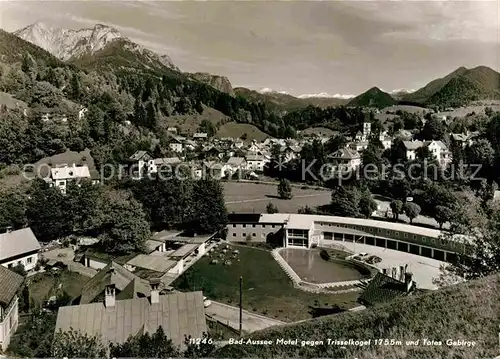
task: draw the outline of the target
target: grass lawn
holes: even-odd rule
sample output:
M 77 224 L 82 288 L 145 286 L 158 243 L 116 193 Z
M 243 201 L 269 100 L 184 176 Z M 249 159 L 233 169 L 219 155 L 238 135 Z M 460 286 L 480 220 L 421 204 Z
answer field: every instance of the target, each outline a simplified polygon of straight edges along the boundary
M 36 307 L 41 306 L 41 304 L 55 294 L 59 284 L 62 284 L 61 289 L 65 292 L 72 298 L 79 296 L 84 285 L 90 278 L 81 275 L 77 273 L 64 270 L 60 270 L 56 272 L 50 270 L 50 271 L 39 273 L 29 278 L 30 282 L 29 286 L 30 296 Z
M 228 122 L 221 126 L 216 134 L 216 137 L 221 138 L 225 137 L 240 138 L 244 134 L 248 135 L 247 136 L 245 141 L 249 141 L 253 140 L 262 141 L 271 136 L 263 132 L 255 126 L 250 124 L 244 123 Z
M 307 205 L 313 208 L 331 203 L 331 190 L 316 190 L 312 188 L 300 188 L 294 187 L 292 190 L 293 198 L 289 200 L 285 200 L 277 198 L 277 185 L 258 183 L 225 182 L 223 183 L 226 206 L 229 212 L 244 213 L 265 213 L 268 203 L 274 203 L 282 213 L 297 213 L 298 209 Z
M 223 265 L 224 259 L 219 258 L 223 245 L 220 245 L 216 251 L 211 253 L 212 259 L 216 256 L 219 260 L 219 264 L 210 264 L 211 259 L 208 255 L 202 258 L 173 283 L 174 287 L 180 290 L 203 290 L 205 295 L 211 299 L 232 305 L 238 305 L 239 297 L 239 277 L 243 276 L 243 304 L 245 310 L 251 311 L 281 320 L 290 322 L 313 317 L 310 306 L 315 307 L 331 308 L 337 305 L 345 310 L 356 306 L 355 301 L 360 293 L 354 292 L 339 294 L 317 294 L 307 292 L 294 288 L 293 284 L 268 251 L 261 249 L 239 246 L 231 246 L 224 258 L 231 259 L 232 265 Z M 235 248 L 239 250 L 238 258 L 232 258 L 232 252 Z
M 498 342 L 498 321 L 500 310 L 500 276 L 499 274 L 430 292 L 405 297 L 358 312 L 349 312 L 286 326 L 267 329 L 250 335 L 252 339 L 273 341 L 279 338 L 298 338 L 304 340 L 324 340 L 324 345 L 309 346 L 279 345 L 227 345 L 211 355 L 218 358 L 255 357 L 264 358 L 276 357 L 283 358 L 320 358 L 398 359 L 402 358 L 413 359 L 471 359 L 496 357 L 500 352 Z M 328 345 L 326 338 L 341 339 L 366 340 L 376 338 L 385 338 L 401 340 L 403 345 L 373 345 L 360 346 L 352 345 Z M 457 346 L 446 344 L 447 339 L 476 342 L 474 346 Z M 441 341 L 443 345 L 423 345 L 423 338 L 436 341 Z M 419 345 L 407 345 L 405 341 L 420 340 Z

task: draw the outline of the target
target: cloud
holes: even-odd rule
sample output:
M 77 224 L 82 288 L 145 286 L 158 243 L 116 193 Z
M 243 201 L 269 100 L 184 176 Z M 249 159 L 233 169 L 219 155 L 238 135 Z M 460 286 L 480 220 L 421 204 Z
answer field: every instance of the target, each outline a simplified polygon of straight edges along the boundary
M 303 99 L 312 98 L 332 98 L 345 99 L 349 99 L 355 97 L 355 95 L 349 94 L 329 94 L 325 92 L 319 92 L 321 93 L 311 94 L 303 94 L 296 97 Z
M 402 88 L 400 89 L 395 89 L 389 92 L 389 94 L 404 93 L 412 93 L 416 91 L 416 89 L 406 89 Z

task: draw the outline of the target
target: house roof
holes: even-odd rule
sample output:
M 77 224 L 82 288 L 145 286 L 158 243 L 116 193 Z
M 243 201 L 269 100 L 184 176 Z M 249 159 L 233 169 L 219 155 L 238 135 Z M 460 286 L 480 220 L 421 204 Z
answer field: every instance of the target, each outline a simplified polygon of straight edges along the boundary
M 336 223 L 348 225 L 355 225 L 378 228 L 385 230 L 391 230 L 401 232 L 405 232 L 428 237 L 437 238 L 441 235 L 441 231 L 434 229 L 407 224 L 359 218 L 321 215 L 295 214 L 280 213 L 270 214 L 264 213 L 260 215 L 259 223 L 268 223 L 283 224 L 288 220 L 288 227 L 292 223 L 297 223 L 297 221 L 304 221 L 304 223 L 318 222 L 331 223 Z
M 468 140 L 468 136 L 465 134 L 460 134 L 452 133 L 451 135 L 452 139 L 456 141 L 460 141 L 464 142 Z
M 41 248 L 40 244 L 31 229 L 29 227 L 9 232 L 0 234 L 0 261 L 4 261 L 10 258 L 20 255 L 32 252 L 37 251 Z
M 424 146 L 424 143 L 421 141 L 416 140 L 414 141 L 403 141 L 403 143 L 404 147 L 408 150 L 415 150 Z
M 204 243 L 213 237 L 214 237 L 215 233 L 213 234 L 202 235 L 190 236 L 179 236 L 168 239 L 166 240 L 169 242 L 186 243 L 199 244 Z
M 245 158 L 246 158 L 247 161 L 263 161 L 264 159 L 265 158 L 261 155 L 257 154 L 247 154 Z
M 260 214 L 256 213 L 229 213 L 228 216 L 228 223 L 232 223 L 236 224 L 243 223 L 257 223 L 259 222 Z
M 166 272 L 177 264 L 177 261 L 168 259 L 167 257 L 141 254 L 140 254 L 128 261 L 127 264 L 136 267 L 138 267 L 162 273 Z
M 137 161 L 141 159 L 146 156 L 150 157 L 147 151 L 136 151 L 133 155 L 129 157 L 129 160 L 133 161 Z
M 329 157 L 327 158 L 342 159 L 356 159 L 360 158 L 360 156 L 358 152 L 352 151 L 346 148 L 342 148 L 327 156 Z
M 19 290 L 24 280 L 23 276 L 20 275 L 0 265 L 0 306 L 5 307 L 9 305 L 12 300 Z
M 241 157 L 230 157 L 227 162 L 228 165 L 236 166 L 240 166 L 244 164 L 245 162 L 245 158 Z
M 190 244 L 186 244 L 181 247 L 174 252 L 170 254 L 169 253 L 169 257 L 174 257 L 183 258 L 190 254 L 194 251 L 199 247 L 199 244 L 193 243 L 188 243 Z
M 393 278 L 382 273 L 378 272 L 374 278 L 370 282 L 364 291 L 359 298 L 359 302 L 369 305 L 373 305 L 390 301 L 398 297 L 409 295 L 406 291 L 406 287 L 405 283 L 399 281 Z
M 207 332 L 203 296 L 202 292 L 173 293 L 159 296 L 159 303 L 151 304 L 149 298 L 136 298 L 125 300 L 116 300 L 115 306 L 106 308 L 103 302 L 80 305 L 60 307 L 58 313 L 55 331 L 61 330 L 66 331 L 72 328 L 77 331 L 91 335 L 98 335 L 102 337 L 103 342 L 123 343 L 132 335 L 141 334 L 145 332 L 153 334 L 160 325 L 164 330 L 166 335 L 175 345 L 183 346 L 185 336 L 191 336 L 195 338 L 202 338 L 203 332 Z
M 105 289 L 106 285 L 114 284 L 119 291 L 123 291 L 133 280 L 138 280 L 138 292 L 145 294 L 149 294 L 149 284 L 143 281 L 134 274 L 115 262 L 112 262 L 102 269 L 83 286 L 80 302 L 82 304 L 92 303 Z
M 155 233 L 152 237 L 153 240 L 163 242 L 171 238 L 173 238 L 181 234 L 182 232 L 183 231 L 169 230 L 163 230 L 163 231 Z
M 151 239 L 145 242 L 145 247 L 148 251 L 148 253 L 150 253 L 154 251 L 161 245 L 165 242 L 162 241 L 159 241 Z
M 57 168 L 51 168 L 51 178 L 54 180 L 70 179 L 81 178 L 91 178 L 90 172 L 88 166 L 84 165 L 82 166 L 72 166 Z
M 433 143 L 437 145 L 439 147 L 444 150 L 447 150 L 448 148 L 443 142 L 439 140 L 434 140 L 436 141 L 430 141 L 427 143 L 426 141 L 426 146 L 428 146 L 432 144 Z
M 169 165 L 178 164 L 182 162 L 178 157 L 170 157 L 166 158 L 156 158 L 153 160 L 155 165 L 159 166 L 164 165 Z
M 146 297 L 149 291 L 144 292 L 144 285 L 143 281 L 139 278 L 134 278 L 120 293 L 116 295 L 116 299 L 119 300 L 131 299 L 135 298 Z

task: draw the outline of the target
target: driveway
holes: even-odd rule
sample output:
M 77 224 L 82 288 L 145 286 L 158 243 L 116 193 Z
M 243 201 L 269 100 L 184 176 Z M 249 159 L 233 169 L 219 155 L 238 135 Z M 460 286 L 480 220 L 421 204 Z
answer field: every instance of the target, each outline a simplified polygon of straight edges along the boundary
M 212 301 L 212 304 L 205 309 L 205 313 L 225 324 L 239 331 L 239 309 L 240 308 L 217 302 Z M 242 321 L 242 327 L 243 331 L 248 333 L 264 329 L 272 326 L 288 324 L 287 323 L 243 310 Z

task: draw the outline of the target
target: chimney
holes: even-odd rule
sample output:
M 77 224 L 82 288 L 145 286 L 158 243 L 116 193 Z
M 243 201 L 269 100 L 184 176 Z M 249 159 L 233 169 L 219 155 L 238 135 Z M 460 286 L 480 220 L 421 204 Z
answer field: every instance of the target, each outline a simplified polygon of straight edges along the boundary
M 405 286 L 405 290 L 407 293 L 411 291 L 413 284 L 412 277 L 412 273 L 408 272 L 405 272 L 404 279 Z
M 115 306 L 116 297 L 115 296 L 115 286 L 114 284 L 110 284 L 106 286 L 105 291 L 105 307 L 108 308 L 114 308 Z
M 404 282 L 405 268 L 404 266 L 400 265 L 399 270 L 400 270 L 399 275 L 399 281 Z
M 160 280 L 156 278 L 150 280 L 150 298 L 151 304 L 154 304 L 159 303 L 159 288 Z

